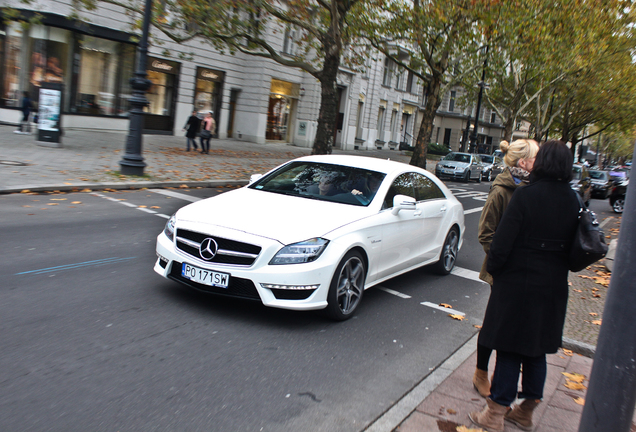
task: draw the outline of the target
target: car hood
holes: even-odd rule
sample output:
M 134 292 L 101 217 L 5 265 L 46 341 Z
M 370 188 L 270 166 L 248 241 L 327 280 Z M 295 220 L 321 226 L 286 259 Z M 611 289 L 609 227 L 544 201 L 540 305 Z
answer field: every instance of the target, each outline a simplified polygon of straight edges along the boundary
M 469 164 L 465 162 L 449 161 L 441 161 L 437 164 L 442 167 L 453 168 L 464 168 L 468 166 Z
M 372 211 L 367 207 L 321 201 L 312 199 L 285 195 L 246 188 L 242 188 L 188 205 L 179 210 L 177 214 L 178 221 L 189 221 L 227 228 L 275 240 L 285 245 L 315 237 L 323 236 L 338 228 L 370 215 Z

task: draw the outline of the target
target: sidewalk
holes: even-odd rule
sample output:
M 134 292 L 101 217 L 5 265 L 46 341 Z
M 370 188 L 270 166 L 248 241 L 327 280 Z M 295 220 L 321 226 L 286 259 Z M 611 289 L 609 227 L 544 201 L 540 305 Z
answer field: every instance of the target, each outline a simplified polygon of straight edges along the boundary
M 144 177 L 118 175 L 126 140 L 126 133 L 75 131 L 67 131 L 62 140 L 62 149 L 36 145 L 35 136 L 13 134 L 14 127 L 0 125 L 0 193 L 37 192 L 55 192 L 154 187 L 171 187 L 186 188 L 245 184 L 251 174 L 263 173 L 288 160 L 310 154 L 311 150 L 277 143 L 258 144 L 228 139 L 211 139 L 210 155 L 185 151 L 185 137 L 144 135 L 143 155 L 146 165 Z M 570 296 L 564 332 L 564 347 L 574 352 L 562 351 L 548 358 L 548 375 L 543 403 L 537 409 L 535 420 L 537 432 L 577 431 L 582 407 L 575 401 L 585 397 L 585 390 L 574 390 L 565 386 L 568 382 L 563 372 L 583 374 L 585 378 L 582 384 L 586 385 L 591 371 L 593 354 L 600 327 L 609 276 L 601 262 L 581 272 L 570 274 Z M 485 402 L 472 387 L 472 375 L 474 371 L 476 336 L 465 344 L 443 364 L 430 374 L 366 430 L 370 432 L 433 432 L 480 431 L 468 420 L 468 412 L 481 409 Z M 397 150 L 342 151 L 334 148 L 334 154 L 352 154 L 393 159 L 408 163 L 411 157 Z M 611 217 L 602 222 L 605 233 L 614 240 L 618 235 L 621 217 Z M 511 425 L 506 425 L 506 432 L 519 430 Z M 494 367 L 495 355 L 489 364 Z M 430 161 L 429 170 L 435 166 Z

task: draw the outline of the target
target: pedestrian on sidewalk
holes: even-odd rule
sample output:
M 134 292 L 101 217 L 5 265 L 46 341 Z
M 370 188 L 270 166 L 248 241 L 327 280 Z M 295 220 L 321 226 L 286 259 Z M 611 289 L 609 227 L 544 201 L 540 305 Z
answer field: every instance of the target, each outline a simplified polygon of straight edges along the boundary
M 190 145 L 192 142 L 193 149 L 196 150 L 198 149 L 196 142 L 196 137 L 199 132 L 201 121 L 198 116 L 197 109 L 193 110 L 191 115 L 184 126 L 183 130 L 186 131 L 187 145 L 186 151 L 190 151 Z
M 554 140 L 543 144 L 537 154 L 529 185 L 516 189 L 504 213 L 493 238 L 488 256 L 487 270 L 493 277 L 492 289 L 479 339 L 480 344 L 497 351 L 496 364 L 487 405 L 481 412 L 473 412 L 469 415 L 473 423 L 492 432 L 504 430 L 504 417 L 524 430 L 533 429 L 532 413 L 542 398 L 547 371 L 546 354 L 556 353 L 561 344 L 568 297 L 568 255 L 578 224 L 579 201 L 569 184 L 572 174 L 573 155 L 563 142 Z M 518 379 L 522 367 L 522 391 L 518 394 Z M 524 400 L 509 411 L 510 406 L 517 397 Z
M 203 120 L 202 124 L 202 128 L 200 138 L 201 147 L 202 147 L 201 153 L 209 154 L 209 146 L 210 140 L 216 129 L 216 123 L 213 117 L 213 112 L 208 112 Z
M 503 172 L 496 177 L 491 186 L 478 226 L 478 239 L 483 248 L 486 255 L 479 275 L 480 279 L 492 286 L 493 282 L 492 277 L 486 270 L 488 254 L 494 233 L 509 202 L 516 188 L 527 185 L 539 147 L 537 141 L 526 139 L 521 139 L 510 143 L 502 140 L 500 147 L 506 167 Z M 488 365 L 492 350 L 478 343 L 477 350 L 477 364 L 472 384 L 482 397 L 487 397 L 490 393 L 490 383 L 488 377 Z
M 23 97 L 21 103 L 21 109 L 23 116 L 18 128 L 14 133 L 23 134 L 31 134 L 31 129 L 29 120 L 32 107 L 32 101 L 27 91 L 23 91 Z

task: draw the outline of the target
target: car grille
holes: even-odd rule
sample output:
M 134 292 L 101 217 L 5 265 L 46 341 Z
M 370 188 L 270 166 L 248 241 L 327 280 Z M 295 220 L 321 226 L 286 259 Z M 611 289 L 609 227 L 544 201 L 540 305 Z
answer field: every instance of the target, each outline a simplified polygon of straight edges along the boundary
M 226 264 L 246 266 L 252 265 L 258 256 L 261 250 L 260 246 L 250 244 L 182 229 L 177 229 L 176 238 L 176 247 L 183 252 L 200 260 L 202 259 L 199 253 L 200 244 L 207 238 L 211 238 L 217 243 L 218 247 L 216 255 L 210 260 L 205 261 L 218 264 Z
M 210 286 L 194 282 L 182 276 L 181 273 L 182 263 L 175 261 L 172 264 L 171 270 L 168 276 L 171 279 L 180 282 L 193 288 L 199 291 L 233 297 L 254 300 L 261 300 L 254 284 L 251 280 L 230 276 L 228 288 L 225 288 Z

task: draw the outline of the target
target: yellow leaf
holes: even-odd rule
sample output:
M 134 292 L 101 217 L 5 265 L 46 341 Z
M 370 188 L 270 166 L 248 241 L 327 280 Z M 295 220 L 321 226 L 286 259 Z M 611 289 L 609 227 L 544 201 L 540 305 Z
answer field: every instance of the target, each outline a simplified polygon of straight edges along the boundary
M 47 203 L 47 205 L 51 206 L 58 205 L 58 203 Z
M 448 408 L 449 409 L 446 409 L 447 412 L 452 415 L 456 414 L 457 412 L 456 410 Z
M 480 325 L 474 325 L 472 326 L 478 329 L 480 329 L 483 327 Z
M 593 319 L 592 324 L 597 325 L 602 325 L 602 320 L 594 320 Z
M 462 315 L 456 314 L 449 314 L 450 317 L 456 320 L 462 321 L 466 318 Z
M 79 201 L 74 201 L 70 204 L 80 204 L 83 202 Z
M 137 207 L 141 208 L 145 208 L 148 206 L 144 205 L 140 205 Z
M 598 316 L 598 313 L 590 312 L 589 315 L 591 316 L 595 316 L 593 317 Z
M 583 384 L 571 381 L 568 380 L 564 385 L 567 388 L 573 390 L 585 390 L 587 387 L 584 385 Z
M 577 383 L 581 383 L 584 381 L 585 377 L 584 375 L 576 373 L 571 373 L 563 372 L 562 374 L 569 380 Z
M 465 426 L 461 425 L 456 427 L 456 432 L 484 432 L 484 430 L 480 428 L 469 428 Z
M 92 190 L 87 188 L 80 191 L 81 192 L 91 192 Z
M 583 406 L 585 403 L 585 399 L 581 397 L 576 397 L 578 398 L 573 399 L 576 404 Z
M 573 352 L 572 351 L 567 349 L 563 349 L 564 354 L 567 356 L 572 356 L 573 354 Z
M 450 305 L 445 303 L 440 303 L 439 306 L 446 308 L 452 308 L 450 309 L 454 308 Z
M 149 208 L 154 209 L 158 209 L 162 207 L 157 206 L 152 206 Z
M 67 200 L 67 198 L 53 198 L 49 200 L 56 201 L 60 201 Z
M 22 189 L 21 193 L 30 193 L 31 191 L 27 189 L 23 190 Z

